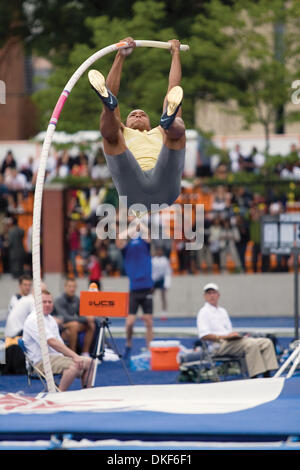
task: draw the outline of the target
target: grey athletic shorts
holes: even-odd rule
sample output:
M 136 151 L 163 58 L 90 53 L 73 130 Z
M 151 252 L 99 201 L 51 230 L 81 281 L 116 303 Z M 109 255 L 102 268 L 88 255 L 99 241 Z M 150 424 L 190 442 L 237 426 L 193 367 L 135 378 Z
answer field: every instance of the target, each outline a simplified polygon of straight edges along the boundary
M 178 150 L 170 149 L 163 145 L 154 168 L 147 171 L 142 170 L 132 153 L 129 149 L 118 155 L 113 156 L 109 155 L 105 155 L 108 167 L 115 185 L 118 192 L 119 196 L 127 196 L 127 206 L 129 207 L 134 204 L 143 204 L 149 211 L 151 208 L 151 204 L 165 204 L 170 205 L 174 203 L 181 191 L 181 180 L 184 167 L 185 157 L 185 148 Z

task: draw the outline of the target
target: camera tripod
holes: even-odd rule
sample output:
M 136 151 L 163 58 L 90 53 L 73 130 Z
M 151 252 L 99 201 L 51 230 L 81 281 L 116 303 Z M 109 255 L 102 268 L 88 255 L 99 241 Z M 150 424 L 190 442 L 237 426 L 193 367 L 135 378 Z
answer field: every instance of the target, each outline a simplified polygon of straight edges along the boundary
M 112 343 L 114 350 L 118 356 L 121 361 L 122 365 L 127 376 L 130 384 L 133 385 L 133 383 L 130 376 L 125 363 L 122 356 L 119 352 L 109 327 L 110 321 L 108 318 L 104 318 L 99 321 L 97 318 L 97 322 L 100 322 L 97 341 L 97 345 L 92 356 L 93 360 L 90 367 L 87 378 L 84 388 L 86 388 L 90 377 L 91 372 L 93 372 L 92 381 L 91 387 L 94 387 L 95 380 L 98 366 L 99 362 L 102 363 L 105 353 L 105 347 L 106 331 L 108 333 Z

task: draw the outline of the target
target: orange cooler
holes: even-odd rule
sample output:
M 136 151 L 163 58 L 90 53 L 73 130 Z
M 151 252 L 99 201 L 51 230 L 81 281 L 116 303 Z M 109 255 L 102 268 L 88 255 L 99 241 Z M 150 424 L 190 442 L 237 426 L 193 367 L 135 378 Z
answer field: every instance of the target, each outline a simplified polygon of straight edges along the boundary
M 179 364 L 177 360 L 177 357 L 180 350 L 179 341 L 153 341 L 150 343 L 151 359 L 151 370 L 179 370 Z

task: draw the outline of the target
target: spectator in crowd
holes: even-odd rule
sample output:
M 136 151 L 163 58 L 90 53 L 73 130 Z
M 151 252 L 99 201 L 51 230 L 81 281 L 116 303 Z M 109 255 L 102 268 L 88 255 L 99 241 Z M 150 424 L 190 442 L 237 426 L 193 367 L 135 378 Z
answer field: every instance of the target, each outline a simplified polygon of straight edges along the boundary
M 216 168 L 214 172 L 214 177 L 220 180 L 226 180 L 228 176 L 228 170 L 227 165 L 226 165 L 223 163 L 219 163 Z
M 294 157 L 295 161 L 299 160 L 300 158 L 300 152 L 295 143 L 292 143 L 290 147 L 290 155 Z
M 27 317 L 35 308 L 35 302 L 33 293 L 29 293 L 28 295 L 22 296 L 14 306 L 9 312 L 6 320 L 5 333 L 5 338 L 13 338 L 21 336 L 23 331 L 24 323 Z M 46 289 L 46 284 L 42 283 L 42 289 Z
M 8 150 L 4 159 L 1 166 L 1 174 L 4 175 L 7 168 L 17 168 L 16 160 L 15 159 L 11 150 Z
M 99 149 L 97 154 L 95 157 L 91 170 L 91 177 L 93 180 L 106 179 L 110 178 L 110 173 L 108 167 L 107 168 L 105 157 L 103 153 L 102 149 Z
M 8 195 L 9 203 L 9 210 L 13 212 L 13 211 L 22 212 L 24 211 L 22 206 L 24 189 L 27 189 L 27 182 L 26 178 L 23 173 L 18 172 L 17 168 L 6 168 L 4 176 L 4 182 L 7 187 L 9 191 L 9 197 Z M 17 207 L 14 207 L 16 203 Z
M 186 274 L 188 271 L 188 255 L 185 249 L 185 243 L 183 239 L 175 239 L 174 242 L 174 250 L 176 254 L 176 258 L 178 263 L 178 269 L 181 274 Z
M 26 238 L 24 243 L 25 247 L 26 255 L 25 253 L 24 268 L 24 274 L 28 275 L 32 278 L 32 224 L 27 230 Z
M 92 358 L 79 356 L 76 352 L 65 345 L 63 340 L 60 335 L 57 323 L 51 314 L 53 313 L 53 299 L 51 294 L 48 290 L 43 290 L 42 295 L 42 300 L 46 338 L 51 366 L 53 374 L 62 374 L 59 386 L 59 391 L 66 391 L 70 386 L 76 377 L 81 377 L 82 386 L 88 388 L 92 386 L 93 369 Z M 44 372 L 43 364 L 36 313 L 34 310 L 28 317 L 25 322 L 23 336 L 24 343 L 28 352 L 29 359 L 33 362 L 38 369 Z
M 206 139 L 205 139 L 201 136 L 199 139 L 198 144 L 196 160 L 196 168 L 195 172 L 197 177 L 201 177 L 210 176 L 212 175 L 211 168 L 211 164 L 209 156 L 205 150 Z
M 101 282 L 102 272 L 101 265 L 98 258 L 95 253 L 92 253 L 89 258 L 89 261 L 87 267 L 88 268 L 88 272 L 89 284 L 93 282 L 97 284 L 98 290 L 101 290 Z
M 55 299 L 54 304 L 54 311 L 53 315 L 55 316 L 57 321 L 63 330 L 62 337 L 68 341 L 69 346 L 72 351 L 77 351 L 78 345 L 78 334 L 83 332 L 85 333 L 82 348 L 82 354 L 88 356 L 90 352 L 94 338 L 96 327 L 94 317 L 87 316 L 87 317 L 80 315 L 80 300 L 76 293 L 77 285 L 75 280 L 69 278 L 65 280 L 64 289 L 64 293 Z
M 9 302 L 8 309 L 9 313 L 12 310 L 17 303 L 22 297 L 27 296 L 31 293 L 32 285 L 32 279 L 30 276 L 26 275 L 22 275 L 18 280 L 19 291 L 12 296 Z
M 74 163 L 71 171 L 72 176 L 79 177 L 87 177 L 89 174 L 89 169 L 87 164 L 85 163 Z
M 51 181 L 56 175 L 57 163 L 57 159 L 56 155 L 52 152 L 51 151 L 47 158 L 46 166 L 45 179 L 46 182 Z M 37 173 L 39 165 L 39 159 L 37 159 L 35 163 L 36 167 L 36 173 Z
M 154 285 L 154 292 L 158 289 L 161 293 L 162 311 L 161 315 L 161 319 L 165 319 L 167 314 L 168 307 L 167 302 L 167 290 L 171 287 L 171 282 L 172 272 L 169 260 L 164 254 L 163 248 L 157 248 L 152 258 L 152 277 Z
M 254 159 L 253 157 L 253 153 L 251 150 L 251 153 L 245 156 L 242 162 L 241 170 L 246 172 L 251 173 L 254 171 L 255 167 Z
M 22 296 L 14 302 L 12 308 L 9 310 L 5 326 L 5 366 L 2 368 L 1 373 L 6 374 L 26 374 L 26 369 L 24 356 L 18 345 L 18 339 L 22 336 L 25 322 L 30 313 L 35 309 L 35 304 L 33 294 L 30 292 L 31 288 L 31 278 L 27 279 L 24 277 L 21 283 L 23 288 L 20 292 Z M 45 284 L 42 282 L 42 289 L 46 288 Z
M 166 220 L 164 217 L 162 212 L 160 213 L 153 213 L 151 216 L 151 226 L 155 235 L 152 240 L 151 244 L 154 251 L 161 248 L 165 256 L 169 259 L 172 249 L 172 239 L 176 237 L 174 232 L 173 236 L 170 232 L 170 217 L 166 215 Z M 174 213 L 174 225 L 176 225 L 176 221 L 177 217 Z
M 264 154 L 258 151 L 258 149 L 254 146 L 252 149 L 252 150 L 251 154 L 254 167 L 254 172 L 258 174 L 259 174 L 266 162 L 266 158 Z
M 188 203 L 194 204 L 205 200 L 205 208 L 206 216 L 214 218 L 216 214 L 223 218 L 235 216 L 238 212 L 241 217 L 239 229 L 241 241 L 235 243 L 237 248 L 243 269 L 245 269 L 245 253 L 248 235 L 253 245 L 253 258 L 254 270 L 257 271 L 260 258 L 260 229 L 251 214 L 253 206 L 260 206 L 262 201 L 252 192 L 251 186 L 231 184 L 229 172 L 245 171 L 247 161 L 238 144 L 230 153 L 230 169 L 218 155 L 218 163 L 214 171 L 214 177 L 219 179 L 220 184 L 214 189 L 209 185 L 209 175 L 203 175 L 193 183 L 188 182 L 188 187 L 182 188 L 179 204 Z M 100 191 L 96 187 L 81 191 L 72 191 L 72 196 L 69 200 L 68 217 L 73 218 L 68 236 L 68 258 L 70 262 L 72 275 L 78 277 L 82 273 L 75 264 L 79 254 L 83 261 L 84 275 L 88 275 L 87 263 L 92 249 L 96 249 L 100 262 L 103 276 L 108 276 L 123 272 L 123 257 L 113 240 L 107 240 L 99 242 L 90 240 L 89 224 L 95 227 L 97 223 L 96 209 L 101 201 L 112 201 L 112 191 L 107 181 Z M 10 151 L 1 162 L 0 191 L 0 256 L 2 273 L 12 272 L 9 255 L 12 251 L 9 246 L 8 226 L 7 221 L 10 215 L 21 214 L 31 206 L 24 204 L 24 195 L 29 187 L 34 187 L 39 160 L 30 157 L 18 162 Z M 163 244 L 168 257 L 176 251 L 179 262 L 179 272 L 184 273 L 193 273 L 204 264 L 211 267 L 212 261 L 209 238 L 210 228 L 206 227 L 206 237 L 203 248 L 197 252 L 188 252 L 185 248 L 185 239 L 175 239 L 174 232 L 169 239 L 165 238 L 155 240 L 151 245 L 155 247 Z M 286 159 L 278 157 L 279 165 L 271 170 L 291 185 L 282 198 L 284 211 L 286 201 L 298 203 L 297 184 L 292 189 L 293 184 L 300 180 L 300 164 L 299 151 L 296 145 L 292 145 Z M 80 154 L 73 158 L 67 150 L 60 153 L 59 157 L 53 153 L 47 163 L 47 170 L 50 178 L 57 175 L 64 177 L 71 173 L 72 166 L 77 165 L 76 174 L 86 174 L 88 166 L 88 158 L 92 162 L 93 155 Z M 88 171 L 91 177 L 97 179 L 105 179 L 109 177 L 102 151 L 98 148 L 94 163 Z M 266 158 L 254 145 L 250 153 L 255 173 L 270 172 L 269 167 L 265 166 Z M 12 274 L 17 278 L 23 273 L 31 274 L 31 249 L 26 237 L 23 241 L 27 255 L 23 261 L 21 270 Z M 270 186 L 265 188 L 265 213 L 272 202 L 277 200 L 277 186 Z M 275 270 L 288 270 L 288 264 L 284 257 L 278 257 L 278 264 Z M 263 255 L 262 271 L 269 271 L 269 257 Z M 214 262 L 220 264 L 220 249 L 214 252 Z M 248 225 L 249 236 L 245 230 L 245 224 Z M 25 234 L 30 237 L 30 228 Z
M 0 246 L 2 269 L 3 273 L 10 273 L 9 252 L 9 242 L 8 237 L 9 231 L 11 224 L 11 220 L 9 217 L 5 217 L 1 220 L 3 220 L 3 224 L 2 229 L 0 236 Z
M 75 158 L 75 163 L 80 164 L 78 165 L 84 166 L 88 165 L 89 161 L 88 155 L 82 150 L 80 150 L 78 155 Z
M 229 157 L 231 166 L 231 170 L 233 173 L 237 173 L 241 168 L 241 163 L 243 162 L 244 158 L 244 157 L 241 152 L 241 148 L 239 144 L 236 144 L 234 148 L 235 149 L 230 150 L 229 153 Z
M 283 179 L 294 179 L 294 165 L 292 162 L 288 161 L 283 167 L 280 173 L 280 177 Z
M 258 272 L 258 261 L 260 254 L 261 256 L 261 269 L 263 273 L 269 270 L 269 256 L 261 254 L 261 219 L 263 213 L 259 206 L 254 205 L 250 210 L 250 221 L 249 228 L 250 238 L 253 243 L 252 252 L 252 267 L 254 272 Z
M 235 216 L 235 225 L 237 229 L 239 232 L 239 239 L 236 243 L 236 247 L 239 255 L 242 268 L 245 273 L 246 271 L 246 252 L 248 243 L 250 239 L 249 230 L 249 224 L 245 217 L 242 214 L 238 213 Z
M 71 162 L 69 153 L 66 149 L 59 157 L 57 162 L 56 171 L 56 175 L 61 178 L 65 178 L 66 177 L 70 174 L 71 166 Z
M 122 255 L 120 251 L 117 247 L 114 240 L 109 240 L 109 244 L 107 250 L 108 257 L 110 261 L 112 269 L 113 274 L 117 272 L 120 273 L 123 271 L 123 260 Z
M 228 216 L 229 214 L 231 203 L 232 194 L 228 191 L 226 187 L 222 185 L 218 185 L 214 191 L 213 190 L 213 194 L 212 211 L 218 214 L 224 216 Z
M 220 216 L 216 216 L 212 221 L 212 222 L 209 228 L 208 241 L 209 245 L 209 249 L 211 253 L 213 259 L 213 263 L 217 265 L 220 270 L 221 268 L 221 261 L 220 257 L 221 249 L 221 239 L 222 221 Z
M 21 191 L 26 189 L 27 187 L 27 179 L 25 175 L 20 171 L 19 172 L 17 168 L 8 168 L 5 170 L 4 177 L 4 181 L 8 188 L 12 191 Z
M 4 217 L 8 207 L 9 194 L 9 190 L 7 186 L 4 182 L 4 178 L 2 174 L 0 172 L 0 212 L 1 218 L 3 215 Z
M 204 214 L 204 232 L 203 247 L 200 249 L 196 251 L 197 267 L 201 270 L 203 263 L 205 264 L 205 268 L 208 273 L 212 270 L 213 259 L 212 258 L 212 254 L 209 247 L 209 238 L 211 221 L 210 217 L 206 214 Z
M 250 206 L 250 209 L 256 206 L 259 210 L 261 215 L 263 215 L 266 211 L 267 206 L 266 202 L 265 195 L 260 194 L 254 191 L 252 199 Z
M 219 287 L 213 283 L 209 283 L 204 286 L 204 293 L 205 305 L 198 311 L 197 320 L 198 335 L 201 340 L 208 342 L 210 352 L 219 356 L 231 355 L 238 357 L 245 357 L 248 373 L 251 378 L 255 378 L 261 375 L 265 377 L 269 377 L 271 372 L 278 368 L 278 364 L 274 348 L 273 343 L 269 338 L 254 338 L 247 336 L 242 336 L 237 332 L 233 330 L 230 318 L 226 309 L 219 306 L 219 300 L 220 294 Z
M 26 187 L 29 189 L 31 187 L 32 181 L 34 174 L 34 159 L 32 156 L 28 156 L 30 157 L 23 159 L 23 160 L 20 165 L 20 173 L 25 176 L 26 180 Z
M 80 151 L 78 156 L 73 159 L 73 162 L 71 170 L 71 174 L 74 176 L 87 176 L 89 175 L 88 156 L 82 151 Z
M 233 206 L 237 206 L 241 214 L 245 215 L 248 211 L 253 200 L 253 194 L 246 187 L 242 186 L 237 186 L 233 188 L 232 193 L 232 198 L 231 202 Z
M 236 246 L 236 243 L 240 241 L 240 235 L 238 230 L 236 226 L 232 226 L 229 218 L 225 218 L 223 222 L 221 229 L 219 238 L 221 247 L 220 258 L 221 270 L 225 271 L 226 267 L 227 255 L 229 254 L 234 263 L 236 270 L 241 271 L 241 264 L 240 260 Z
M 148 238 L 148 229 L 140 218 L 140 231 L 137 233 L 137 228 L 132 222 L 132 217 L 128 218 L 129 225 L 125 232 L 120 233 L 116 241 L 117 245 L 122 252 L 124 260 L 124 266 L 125 272 L 129 279 L 129 293 L 130 297 L 129 304 L 129 314 L 126 319 L 126 346 L 124 354 L 125 358 L 129 356 L 131 352 L 134 327 L 139 307 L 143 309 L 143 314 L 142 318 L 146 328 L 146 345 L 148 349 L 153 336 L 153 287 L 150 238 Z
M 8 251 L 8 226 L 7 219 L 8 221 L 7 215 L 8 205 L 9 191 L 7 187 L 3 182 L 3 176 L 0 171 L 0 268 L 2 265 L 2 272 L 4 273 L 9 272 Z
M 151 244 L 154 250 L 158 249 L 162 249 L 163 252 L 165 256 L 169 259 L 170 259 L 170 257 L 173 245 L 173 239 L 171 235 L 172 234 L 167 235 L 168 238 L 161 238 L 153 239 Z
M 10 268 L 10 272 L 14 278 L 18 278 L 22 275 L 24 271 L 24 267 L 25 251 L 23 243 L 24 235 L 25 233 L 23 229 L 18 226 L 17 218 L 16 220 L 15 216 L 12 220 L 12 224 L 9 230 L 8 235 L 9 260 Z
M 97 254 L 100 262 L 102 272 L 106 275 L 108 275 L 112 274 L 112 265 L 108 252 L 108 245 L 105 240 L 101 240 L 101 244 L 99 245 Z
M 68 255 L 73 271 L 74 276 L 78 278 L 78 273 L 76 261 L 76 258 L 80 251 L 80 233 L 77 226 L 77 222 L 75 220 L 71 220 L 70 223 L 68 235 Z
M 92 231 L 90 225 L 86 225 L 81 227 L 79 231 L 80 231 L 80 252 L 84 265 L 84 269 L 86 272 L 86 268 L 88 260 L 92 252 L 93 252 L 95 240 L 95 235 Z
M 294 164 L 293 171 L 293 175 L 295 180 L 299 181 L 300 179 L 300 160 Z
M 280 254 L 276 254 L 276 261 L 275 272 L 287 272 L 288 270 L 288 265 L 289 255 Z M 282 202 L 280 201 L 275 201 L 270 204 L 269 209 L 269 214 L 273 216 L 278 215 L 278 216 L 285 211 Z

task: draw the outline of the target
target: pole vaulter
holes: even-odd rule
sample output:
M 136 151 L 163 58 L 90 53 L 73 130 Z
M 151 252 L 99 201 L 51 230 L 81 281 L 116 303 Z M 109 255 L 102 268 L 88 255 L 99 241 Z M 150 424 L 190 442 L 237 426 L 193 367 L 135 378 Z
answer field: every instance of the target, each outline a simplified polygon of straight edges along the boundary
M 85 60 L 69 79 L 57 102 L 49 122 L 42 148 L 39 164 L 35 189 L 33 217 L 32 248 L 32 257 L 33 279 L 35 303 L 42 355 L 45 375 L 48 390 L 51 394 L 56 391 L 49 355 L 44 326 L 41 289 L 41 271 L 40 248 L 41 224 L 41 212 L 43 191 L 45 175 L 46 163 L 58 120 L 64 105 L 74 86 L 82 75 L 93 63 L 109 53 L 121 50 L 130 46 L 125 40 L 106 47 L 98 51 Z M 143 40 L 134 40 L 135 47 L 153 47 L 171 50 L 171 42 L 166 42 Z M 189 50 L 189 46 L 185 45 L 180 45 L 180 50 L 185 51 Z M 166 109 L 165 118 L 168 118 L 172 114 L 172 110 Z M 161 127 L 163 125 L 163 115 L 161 121 Z M 166 119 L 168 125 L 170 120 Z

